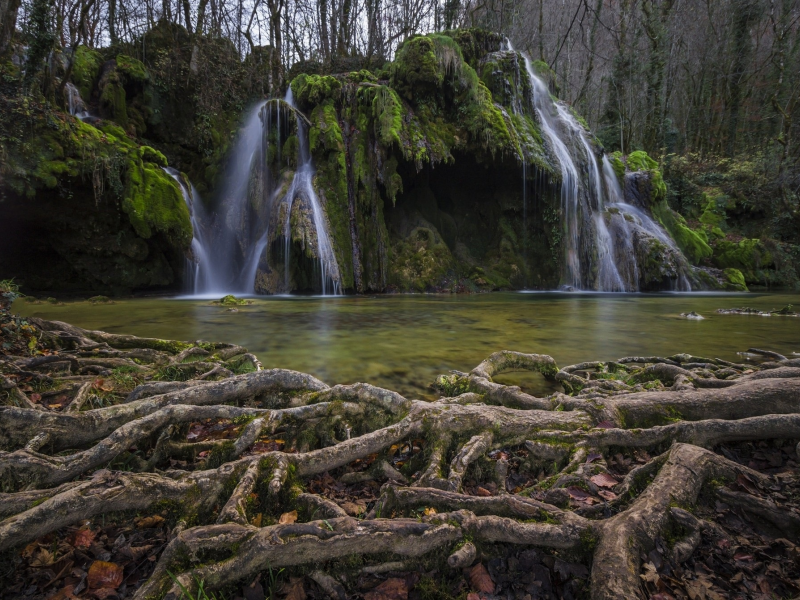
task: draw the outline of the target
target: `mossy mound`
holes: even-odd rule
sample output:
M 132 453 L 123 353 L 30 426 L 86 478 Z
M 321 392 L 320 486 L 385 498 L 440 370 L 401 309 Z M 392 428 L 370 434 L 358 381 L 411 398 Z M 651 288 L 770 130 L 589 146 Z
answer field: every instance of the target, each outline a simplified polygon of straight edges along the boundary
M 723 271 L 726 280 L 725 289 L 729 291 L 745 292 L 748 291 L 744 275 L 738 269 L 732 268 L 728 268 Z
M 212 304 L 224 306 L 228 307 L 249 305 L 253 304 L 253 301 L 237 297 L 233 295 L 226 295 L 217 301 L 213 301 Z

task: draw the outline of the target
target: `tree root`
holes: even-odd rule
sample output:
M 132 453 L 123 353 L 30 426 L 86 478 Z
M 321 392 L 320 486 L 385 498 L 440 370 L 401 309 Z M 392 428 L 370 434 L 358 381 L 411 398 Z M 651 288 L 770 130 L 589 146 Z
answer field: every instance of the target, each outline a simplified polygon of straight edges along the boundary
M 678 531 L 669 558 L 677 565 L 691 558 L 706 532 L 718 533 L 719 526 L 689 511 L 709 495 L 796 540 L 800 534 L 800 516 L 769 495 L 781 483 L 713 451 L 723 445 L 800 439 L 800 367 L 771 351 L 749 350 L 771 360 L 763 368 L 685 354 L 586 362 L 559 369 L 550 356 L 497 351 L 469 373 L 452 373 L 436 380 L 443 397 L 427 403 L 364 383 L 330 386 L 309 375 L 281 369 L 263 370 L 257 358 L 236 345 L 137 338 L 81 329 L 64 323 L 36 320 L 42 337 L 57 353 L 0 362 L 5 406 L 0 407 L 0 550 L 18 548 L 80 521 L 106 515 L 169 513 L 175 536 L 159 556 L 153 574 L 136 589 L 135 598 L 158 598 L 195 590 L 199 580 L 209 591 L 247 580 L 268 569 L 300 567 L 329 597 L 344 598 L 353 579 L 332 578 L 331 561 L 357 555 L 378 563 L 358 566 L 357 577 L 411 568 L 428 554 L 441 557 L 442 574 L 468 568 L 499 546 L 532 547 L 583 556 L 591 568 L 591 598 L 639 598 L 641 563 L 666 531 Z M 542 399 L 492 380 L 508 370 L 532 370 L 561 383 L 565 391 Z M 33 381 L 73 397 L 61 407 L 31 401 L 19 381 Z M 92 379 L 75 379 L 73 372 L 111 369 L 126 386 L 107 390 Z M 379 495 L 359 508 L 342 499 L 382 484 Z M 747 493 L 718 484 L 744 477 L 763 492 Z M 134 472 L 111 470 L 121 460 Z M 98 397 L 108 404 L 85 411 Z

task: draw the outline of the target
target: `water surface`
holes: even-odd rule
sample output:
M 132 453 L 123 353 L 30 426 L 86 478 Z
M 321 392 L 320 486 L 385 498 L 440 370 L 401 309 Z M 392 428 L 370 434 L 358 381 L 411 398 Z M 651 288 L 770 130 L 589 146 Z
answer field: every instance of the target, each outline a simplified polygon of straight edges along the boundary
M 669 355 L 680 352 L 732 360 L 743 360 L 735 353 L 754 346 L 785 353 L 800 352 L 800 318 L 717 315 L 715 309 L 748 306 L 765 310 L 800 304 L 800 294 L 642 294 L 496 293 L 477 295 L 405 295 L 366 297 L 256 297 L 253 305 L 240 307 L 236 313 L 201 299 L 141 298 L 118 300 L 108 305 L 74 302 L 63 305 L 16 303 L 14 309 L 24 315 L 66 321 L 81 327 L 142 336 L 189 340 L 213 340 L 241 344 L 257 355 L 266 368 L 283 367 L 310 373 L 331 384 L 365 381 L 417 397 L 431 397 L 430 382 L 453 369 L 467 372 L 492 352 L 503 349 L 550 354 L 561 366 L 588 360 L 609 360 L 632 355 Z M 509 374 L 499 379 L 538 393 L 551 389 L 538 374 Z M 694 310 L 706 318 L 701 321 L 683 319 L 678 314 Z

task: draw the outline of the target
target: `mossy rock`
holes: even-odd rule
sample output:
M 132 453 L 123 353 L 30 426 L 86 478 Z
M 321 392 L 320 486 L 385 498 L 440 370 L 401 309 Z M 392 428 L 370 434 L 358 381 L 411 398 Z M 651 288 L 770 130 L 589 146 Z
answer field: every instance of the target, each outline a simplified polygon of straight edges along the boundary
M 342 88 L 342 84 L 337 78 L 326 75 L 316 75 L 300 74 L 291 82 L 290 86 L 296 102 L 299 106 L 306 108 L 312 107 L 328 100 L 334 100 L 338 99 Z
M 626 159 L 628 170 L 633 171 L 647 171 L 651 173 L 652 195 L 652 202 L 654 203 L 666 199 L 667 188 L 657 162 L 653 159 L 644 151 L 636 151 L 629 154 Z
M 736 269 L 740 271 L 748 283 L 758 283 L 763 280 L 763 270 L 773 266 L 773 256 L 758 239 L 744 239 L 737 242 L 725 240 L 718 240 L 715 244 L 713 251 L 712 263 L 717 267 L 723 269 Z
M 122 206 L 137 234 L 147 240 L 157 232 L 173 237 L 182 247 L 189 247 L 193 234 L 189 212 L 178 183 L 161 168 L 166 165 L 166 160 L 162 154 L 146 146 L 137 152 L 129 154 L 125 189 Z
M 683 216 L 670 209 L 664 200 L 652 207 L 653 214 L 673 238 L 683 254 L 694 264 L 698 264 L 712 256 L 713 250 L 709 245 L 705 232 L 691 229 L 687 224 Z
M 724 286 L 727 291 L 746 292 L 748 291 L 744 276 L 740 270 L 733 268 L 728 268 L 723 271 L 726 280 Z
M 85 102 L 89 100 L 96 82 L 98 78 L 103 59 L 100 52 L 82 45 L 75 50 L 73 57 L 73 68 L 71 77 Z
M 118 54 L 115 59 L 117 71 L 124 75 L 127 82 L 134 82 L 143 83 L 149 80 L 149 74 L 144 64 L 137 59 L 123 54 Z
M 253 304 L 253 301 L 237 297 L 233 295 L 227 295 L 217 301 L 213 301 L 212 304 L 216 305 L 227 306 L 238 306 L 249 305 Z
M 390 268 L 390 284 L 402 291 L 415 291 L 419 292 L 434 291 L 453 264 L 453 258 L 448 248 L 437 233 L 426 227 L 417 227 L 410 233 L 406 239 L 398 242 L 394 248 Z
M 429 95 L 437 92 L 441 86 L 444 78 L 436 53 L 436 46 L 434 40 L 431 36 L 413 36 L 401 43 L 397 50 L 394 61 L 390 68 L 390 79 L 392 87 L 397 90 L 409 101 L 414 99 L 418 94 Z

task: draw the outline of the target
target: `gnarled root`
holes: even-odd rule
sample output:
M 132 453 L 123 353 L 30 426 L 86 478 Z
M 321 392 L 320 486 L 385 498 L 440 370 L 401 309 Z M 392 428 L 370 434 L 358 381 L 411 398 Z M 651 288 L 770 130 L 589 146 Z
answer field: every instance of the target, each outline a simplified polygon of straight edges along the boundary
M 414 568 L 425 555 L 439 555 L 442 576 L 456 576 L 502 546 L 569 552 L 591 564 L 591 598 L 638 598 L 642 560 L 668 531 L 674 537 L 667 558 L 677 564 L 690 560 L 706 535 L 719 536 L 722 526 L 689 510 L 711 497 L 796 541 L 800 535 L 800 516 L 785 506 L 792 494 L 769 496 L 786 484 L 733 461 L 724 445 L 800 439 L 800 368 L 776 353 L 758 351 L 770 360 L 763 368 L 684 354 L 667 357 L 627 357 L 613 362 L 586 362 L 558 369 L 550 356 L 497 351 L 468 374 L 457 373 L 439 378 L 440 400 L 426 403 L 366 383 L 330 386 L 309 375 L 281 369 L 262 369 L 258 359 L 237 345 L 169 341 L 88 331 L 58 322 L 37 321 L 43 336 L 60 354 L 4 360 L 0 366 L 5 405 L 0 408 L 0 550 L 17 548 L 83 520 L 105 515 L 168 513 L 174 537 L 159 556 L 153 573 L 134 593 L 141 600 L 194 590 L 200 580 L 209 591 L 251 579 L 264 570 L 300 567 L 329 597 L 345 598 L 358 577 Z M 492 380 L 504 371 L 532 370 L 561 383 L 565 391 L 542 399 Z M 70 401 L 55 407 L 32 402 L 16 383 L 22 378 L 68 392 Z M 89 369 L 116 369 L 127 376 L 125 388 L 103 389 L 103 384 L 71 374 Z M 356 555 L 364 557 L 350 577 L 342 579 L 329 561 Z M 735 484 L 737 477 L 761 490 L 758 494 Z M 792 469 L 799 458 L 779 459 L 782 469 Z M 129 472 L 114 471 L 123 456 Z M 66 385 L 56 372 L 70 372 Z

